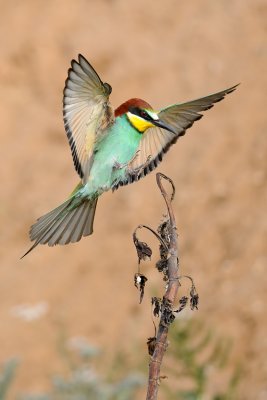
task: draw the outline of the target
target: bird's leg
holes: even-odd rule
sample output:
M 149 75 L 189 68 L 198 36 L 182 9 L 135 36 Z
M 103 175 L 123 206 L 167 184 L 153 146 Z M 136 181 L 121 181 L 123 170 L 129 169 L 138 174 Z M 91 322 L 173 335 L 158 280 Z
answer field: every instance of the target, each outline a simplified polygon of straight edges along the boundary
M 128 168 L 127 172 L 132 175 L 133 174 L 141 173 L 149 164 L 151 160 L 152 156 L 150 155 L 149 155 L 146 160 L 145 163 L 144 163 L 137 168 L 130 169 Z
M 140 151 L 141 150 L 137 150 L 135 154 L 134 155 L 131 160 L 125 163 L 120 163 L 116 160 L 114 160 L 113 169 L 118 170 L 116 169 L 121 169 L 128 166 L 128 165 L 134 161 Z
M 112 170 L 118 170 L 123 168 L 127 166 L 129 164 L 127 163 L 120 163 L 116 160 L 114 160 L 114 163 L 112 168 L 114 169 Z

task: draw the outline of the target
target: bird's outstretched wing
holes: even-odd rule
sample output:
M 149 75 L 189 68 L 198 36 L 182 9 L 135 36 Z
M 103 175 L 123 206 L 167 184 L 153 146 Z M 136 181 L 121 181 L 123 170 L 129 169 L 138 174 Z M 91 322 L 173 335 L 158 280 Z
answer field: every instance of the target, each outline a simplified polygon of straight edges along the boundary
M 150 128 L 144 133 L 135 157 L 129 162 L 125 179 L 115 183 L 113 189 L 117 189 L 119 187 L 136 181 L 155 169 L 162 160 L 163 155 L 167 152 L 171 145 L 175 143 L 179 137 L 184 135 L 187 129 L 191 127 L 195 121 L 200 119 L 203 115 L 201 112 L 211 108 L 213 104 L 220 101 L 228 94 L 235 90 L 238 85 L 237 85 L 230 88 L 211 95 L 181 104 L 175 104 L 161 110 L 158 114 L 160 120 L 172 127 L 176 132 L 176 134 L 157 127 Z
M 89 173 L 92 160 L 93 151 L 96 135 L 101 134 L 114 120 L 114 113 L 109 103 L 109 96 L 112 90 L 111 86 L 107 83 L 103 83 L 94 69 L 82 55 L 78 55 L 78 62 L 72 59 L 71 67 L 68 71 L 68 77 L 65 83 L 63 102 L 63 112 L 65 128 L 71 149 L 75 168 L 82 179 L 86 181 Z

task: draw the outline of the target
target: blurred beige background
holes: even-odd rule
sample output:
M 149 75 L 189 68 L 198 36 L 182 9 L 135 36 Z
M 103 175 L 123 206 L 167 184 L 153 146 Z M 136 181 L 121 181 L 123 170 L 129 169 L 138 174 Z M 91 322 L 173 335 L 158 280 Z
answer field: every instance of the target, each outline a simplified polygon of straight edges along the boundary
M 0 30 L 1 44 L 0 85 L 1 95 L 1 168 L 0 325 L 0 363 L 13 356 L 19 356 L 21 363 L 10 398 L 21 392 L 38 392 L 48 388 L 51 375 L 65 370 L 57 348 L 61 329 L 68 337 L 83 336 L 112 356 L 117 349 L 129 349 L 135 344 L 145 349 L 145 339 L 153 334 L 150 312 L 148 288 L 142 306 L 138 306 L 138 294 L 132 282 L 137 264 L 131 237 L 133 229 L 140 223 L 156 226 L 165 208 L 155 184 L 155 172 L 138 183 L 104 195 L 98 203 L 94 235 L 75 245 L 52 248 L 41 246 L 23 260 L 18 259 L 30 246 L 27 231 L 35 219 L 64 200 L 78 180 L 73 165 L 62 122 L 62 91 L 71 59 L 82 53 L 94 66 L 104 81 L 109 82 L 113 88 L 111 100 L 114 107 L 131 97 L 142 97 L 156 108 L 206 95 L 241 82 L 239 89 L 205 114 L 169 152 L 158 169 L 173 178 L 178 192 L 174 204 L 179 230 L 181 272 L 194 276 L 200 297 L 200 309 L 190 317 L 202 320 L 214 331 L 233 340 L 233 357 L 244 367 L 244 377 L 240 386 L 240 399 L 267 399 L 266 268 L 267 219 L 266 215 L 267 193 L 266 183 L 267 173 L 267 3 L 262 0 L 245 0 L 135 1 L 51 1 L 30 0 L 2 2 Z M 157 258 L 156 253 L 144 269 L 149 279 L 149 289 L 162 288 L 161 279 L 152 267 Z M 29 321 L 18 312 L 18 307 L 25 304 L 37 307 L 37 317 Z

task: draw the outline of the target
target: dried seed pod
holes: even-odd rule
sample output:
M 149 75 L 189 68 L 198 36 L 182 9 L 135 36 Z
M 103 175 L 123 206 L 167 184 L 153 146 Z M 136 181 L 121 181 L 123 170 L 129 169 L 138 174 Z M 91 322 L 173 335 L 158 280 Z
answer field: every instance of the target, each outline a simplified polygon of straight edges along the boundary
M 141 303 L 143 299 L 145 286 L 147 279 L 145 275 L 138 273 L 136 273 L 134 277 L 134 283 L 136 288 L 139 289 L 140 293 L 140 299 L 139 303 L 141 304 Z

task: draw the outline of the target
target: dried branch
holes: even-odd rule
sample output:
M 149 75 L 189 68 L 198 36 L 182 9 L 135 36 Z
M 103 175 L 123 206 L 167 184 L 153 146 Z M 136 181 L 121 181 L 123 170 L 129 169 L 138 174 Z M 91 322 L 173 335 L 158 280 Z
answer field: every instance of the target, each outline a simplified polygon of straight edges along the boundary
M 177 231 L 174 213 L 172 207 L 172 203 L 175 193 L 175 188 L 171 179 L 160 173 L 157 173 L 156 177 L 157 183 L 167 207 L 169 220 L 168 222 L 169 240 L 168 247 L 167 270 L 167 289 L 162 301 L 161 310 L 161 316 L 153 354 L 149 366 L 149 374 L 147 395 L 146 400 L 157 400 L 158 388 L 160 381 L 160 371 L 164 353 L 168 345 L 167 338 L 170 323 L 174 320 L 173 308 L 176 298 L 179 286 L 180 285 L 178 272 L 179 268 L 177 238 Z M 169 196 L 162 184 L 162 179 L 164 179 L 171 183 L 172 189 L 172 194 Z
M 167 215 L 158 227 L 157 232 L 151 228 L 145 225 L 139 225 L 133 233 L 133 240 L 136 248 L 138 259 L 138 271 L 135 275 L 134 280 L 135 285 L 140 292 L 140 304 L 144 295 L 145 286 L 148 279 L 140 271 L 140 261 L 151 257 L 152 251 L 150 247 L 146 243 L 139 240 L 137 236 L 137 230 L 144 228 L 148 229 L 158 239 L 159 243 L 160 260 L 156 264 L 156 268 L 163 276 L 164 285 L 166 288 L 163 298 L 156 297 L 152 297 L 151 301 L 152 305 L 152 318 L 160 318 L 157 332 L 156 326 L 154 321 L 155 332 L 153 337 L 149 337 L 147 341 L 148 352 L 151 357 L 149 368 L 149 374 L 147 394 L 146 400 L 157 400 L 158 388 L 161 379 L 167 377 L 159 375 L 164 354 L 168 344 L 167 338 L 168 334 L 169 326 L 174 320 L 177 314 L 183 311 L 187 304 L 190 297 L 190 306 L 191 310 L 198 309 L 198 296 L 192 277 L 185 275 L 179 276 L 178 246 L 177 241 L 177 231 L 175 219 L 172 207 L 172 203 L 175 193 L 175 188 L 172 180 L 161 173 L 157 173 L 156 177 L 157 183 L 167 207 Z M 180 299 L 178 308 L 175 310 L 175 304 L 181 278 L 188 278 L 191 282 L 191 288 L 188 297 L 184 296 Z M 162 183 L 162 179 L 166 180 L 171 184 L 172 192 L 169 196 Z

